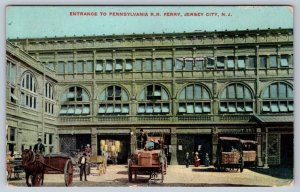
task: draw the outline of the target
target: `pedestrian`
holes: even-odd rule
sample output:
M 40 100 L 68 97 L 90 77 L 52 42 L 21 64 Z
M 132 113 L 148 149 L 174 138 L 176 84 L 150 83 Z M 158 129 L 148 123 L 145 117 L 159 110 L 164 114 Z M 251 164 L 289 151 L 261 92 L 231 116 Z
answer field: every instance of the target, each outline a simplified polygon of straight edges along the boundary
M 141 137 L 141 149 L 144 149 L 148 140 L 148 136 L 147 132 L 142 129 L 140 129 Z
M 35 153 L 43 155 L 44 151 L 45 153 L 45 148 L 43 144 L 42 143 L 41 137 L 40 139 L 39 137 L 37 141 L 39 142 L 36 144 L 35 143 L 33 150 Z
M 13 166 L 12 162 L 13 164 L 13 159 L 11 151 L 8 151 L 6 158 L 7 165 L 6 169 L 7 167 L 7 179 L 11 179 L 11 177 L 13 170 Z
M 87 163 L 86 153 L 83 153 L 80 157 L 78 161 L 78 164 L 80 168 L 80 181 L 82 181 L 82 177 L 84 173 L 85 181 L 87 181 L 86 175 L 87 175 L 86 171 L 86 167 Z
M 195 152 L 194 163 L 195 168 L 196 167 L 200 166 L 200 159 L 198 155 L 198 152 Z
M 207 168 L 210 164 L 210 161 L 208 153 L 206 153 L 205 156 L 205 165 Z
M 188 169 L 190 162 L 189 152 L 187 152 L 185 156 L 186 169 L 187 167 Z

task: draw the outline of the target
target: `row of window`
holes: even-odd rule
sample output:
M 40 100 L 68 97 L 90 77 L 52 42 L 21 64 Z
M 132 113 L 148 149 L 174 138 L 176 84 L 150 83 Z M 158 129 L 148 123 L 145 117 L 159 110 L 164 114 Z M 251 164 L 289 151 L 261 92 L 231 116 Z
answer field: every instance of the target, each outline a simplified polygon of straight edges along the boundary
M 177 111 L 177 114 L 210 114 L 212 110 L 211 107 L 212 107 L 211 103 L 205 102 L 195 102 L 193 103 L 189 102 L 184 103 L 179 103 Z M 170 114 L 170 107 L 169 103 L 143 103 L 138 105 L 137 110 L 137 115 L 155 115 Z M 253 113 L 253 102 L 220 102 L 219 113 Z M 293 105 L 293 101 L 273 101 L 269 102 L 263 102 L 262 109 L 262 113 L 281 113 L 279 112 L 288 113 L 294 111 Z M 98 115 L 128 115 L 130 112 L 130 104 L 100 104 L 98 110 Z M 65 116 L 90 115 L 89 105 L 62 105 L 60 112 L 60 115 Z
M 63 62 L 65 61 L 51 62 L 47 62 L 47 67 L 53 70 L 56 64 L 56 69 L 57 73 L 62 74 L 85 73 L 90 73 L 94 72 L 94 67 L 96 72 L 111 72 L 132 71 L 134 66 L 135 71 L 141 72 L 164 71 L 172 71 L 174 67 L 176 71 L 196 71 L 216 69 L 225 69 L 232 70 L 236 69 L 238 70 L 259 68 L 263 69 L 270 68 L 283 68 L 287 67 L 292 66 L 292 55 L 260 55 L 258 56 L 225 56 L 209 57 L 200 57 L 192 58 L 194 57 L 182 58 L 175 58 L 173 63 L 173 58 L 164 58 L 166 59 L 158 58 L 154 59 L 150 58 L 142 59 L 119 59 L 111 60 L 113 59 L 103 60 L 96 60 L 94 65 L 94 60 L 82 61 L 76 61 L 78 62 L 71 61 Z
M 253 97 L 250 89 L 246 86 L 240 83 L 232 83 L 224 88 L 220 97 L 220 107 L 219 109 L 220 113 L 249 113 L 253 112 Z M 211 97 L 208 91 L 208 89 L 201 85 L 195 84 L 191 84 L 182 89 L 179 94 L 178 114 L 205 113 L 211 113 Z M 170 114 L 170 107 L 169 102 L 170 98 L 165 88 L 159 85 L 149 85 L 143 89 L 139 97 L 139 102 L 137 110 L 137 114 Z M 109 86 L 100 95 L 99 99 L 100 103 L 99 105 L 98 114 L 103 115 L 129 114 L 129 106 L 130 108 L 127 92 L 122 88 L 118 86 Z M 291 103 L 293 99 L 292 87 L 285 83 L 277 82 L 272 84 L 263 92 L 264 99 L 274 103 L 274 99 L 283 99 L 287 102 Z M 79 89 L 81 94 L 86 92 L 77 86 L 65 92 L 64 95 Z M 61 114 L 68 115 L 71 110 L 71 114 L 80 114 L 78 113 L 74 113 L 72 109 L 67 110 L 64 107 Z M 62 99 L 63 107 L 65 102 L 69 103 L 73 101 Z M 291 112 L 294 110 L 280 111 L 277 112 Z M 272 97 L 267 93 L 272 92 Z M 277 97 L 273 97 L 275 92 Z M 74 105 L 78 104 L 78 102 L 74 102 Z M 267 112 L 264 109 L 263 112 Z
M 250 89 L 246 86 L 240 83 L 231 83 L 222 90 L 220 96 L 221 101 L 220 112 L 251 112 L 253 108 L 249 103 L 252 103 L 253 96 Z M 179 104 L 180 113 L 210 113 L 210 109 L 205 101 L 210 101 L 211 95 L 206 87 L 198 84 L 192 84 L 183 88 L 179 93 L 179 97 L 180 105 Z M 141 92 L 138 98 L 139 102 L 144 100 L 145 104 L 139 103 L 138 113 L 149 113 L 153 110 L 153 113 L 168 113 L 165 111 L 170 111 L 169 107 L 164 102 L 169 101 L 170 97 L 166 89 L 159 85 L 147 85 Z M 127 91 L 119 86 L 110 86 L 100 93 L 99 99 L 100 103 L 99 112 L 104 113 L 119 113 L 127 114 L 127 110 L 129 113 L 129 97 Z M 61 102 L 62 106 L 60 114 L 67 115 L 65 114 L 86 115 L 90 114 L 89 104 L 90 100 L 88 92 L 82 88 L 77 86 L 74 86 L 65 91 L 61 98 Z M 282 82 L 276 82 L 268 86 L 262 93 L 262 97 L 265 101 L 274 102 L 278 99 L 291 103 L 293 98 L 293 90 L 291 86 Z M 21 87 L 21 105 L 36 109 L 37 107 L 37 97 L 36 82 L 31 73 L 25 73 L 22 78 Z M 50 83 L 46 83 L 45 88 L 45 95 L 47 99 L 45 103 L 45 112 L 54 114 L 53 88 Z M 286 112 L 293 111 L 287 103 L 286 106 L 287 110 L 285 110 L 284 104 L 277 104 L 280 112 Z M 18 100 L 14 94 L 14 88 L 11 88 L 12 101 Z M 269 107 L 271 112 L 276 111 L 274 105 L 270 104 Z M 121 105 L 114 106 L 116 102 L 121 102 Z M 267 113 L 267 105 L 263 111 Z M 247 102 L 242 105 L 240 101 Z

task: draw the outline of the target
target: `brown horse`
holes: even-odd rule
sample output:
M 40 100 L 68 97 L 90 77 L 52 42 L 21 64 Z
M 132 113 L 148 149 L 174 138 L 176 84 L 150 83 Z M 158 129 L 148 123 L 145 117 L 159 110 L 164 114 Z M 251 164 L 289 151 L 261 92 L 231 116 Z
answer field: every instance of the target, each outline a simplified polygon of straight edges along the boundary
M 28 149 L 24 149 L 26 150 L 22 151 L 22 165 L 24 169 L 26 176 L 26 182 L 27 186 L 39 186 L 41 181 L 41 185 L 43 185 L 43 184 L 45 169 L 44 157 L 41 155 L 36 154 L 32 151 Z M 32 176 L 31 181 L 31 185 L 28 181 L 30 176 Z

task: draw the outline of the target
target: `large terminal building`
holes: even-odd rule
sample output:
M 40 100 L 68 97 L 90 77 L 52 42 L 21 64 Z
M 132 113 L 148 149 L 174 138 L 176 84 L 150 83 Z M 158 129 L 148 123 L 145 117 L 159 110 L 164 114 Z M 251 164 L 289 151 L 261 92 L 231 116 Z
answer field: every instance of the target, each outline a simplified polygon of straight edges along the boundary
M 89 36 L 71 37 L 52 37 L 25 39 L 7 39 L 7 73 L 6 98 L 7 150 L 16 151 L 32 147 L 36 142 L 37 138 L 41 138 L 46 147 L 46 153 L 55 153 L 59 152 L 70 153 L 81 150 L 85 145 L 90 144 L 94 155 L 99 155 L 105 150 L 110 150 L 114 144 L 118 143 L 118 163 L 126 163 L 128 155 L 136 149 L 139 142 L 140 129 L 147 131 L 150 136 L 163 137 L 169 164 L 184 164 L 184 153 L 200 151 L 202 159 L 207 152 L 212 162 L 215 160 L 218 140 L 219 136 L 230 136 L 257 141 L 258 162 L 260 166 L 267 165 L 281 165 L 292 164 L 294 151 L 293 141 L 294 137 L 293 116 L 294 107 L 293 98 L 293 75 L 294 71 L 293 54 L 293 29 L 278 29 L 235 30 L 237 31 L 202 31 L 174 33 Z

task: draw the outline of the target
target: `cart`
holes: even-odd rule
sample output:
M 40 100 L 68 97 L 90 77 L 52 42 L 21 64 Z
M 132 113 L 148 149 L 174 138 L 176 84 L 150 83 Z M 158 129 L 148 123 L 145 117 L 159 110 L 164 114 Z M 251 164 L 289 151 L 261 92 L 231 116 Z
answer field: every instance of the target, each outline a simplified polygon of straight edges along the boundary
M 217 159 L 215 165 L 216 166 L 218 171 L 229 169 L 233 169 L 240 170 L 240 172 L 243 172 L 244 164 L 243 155 L 242 144 L 239 138 L 231 137 L 220 137 L 218 141 L 217 152 L 216 157 Z
M 90 159 L 91 167 L 97 167 L 98 173 L 99 176 L 101 173 L 104 174 L 106 173 L 107 165 L 107 160 L 105 156 L 91 156 Z
M 251 140 L 243 140 L 241 139 L 243 154 L 243 158 L 245 166 L 255 166 L 253 167 L 257 168 L 258 161 L 257 154 L 257 141 Z
M 24 170 L 22 166 L 22 159 L 21 157 L 19 158 L 14 158 L 12 162 L 13 168 L 13 172 L 15 180 L 16 179 L 21 179 L 20 174 L 24 172 Z
M 151 181 L 155 182 L 159 181 L 163 184 L 164 176 L 166 173 L 166 159 L 163 153 L 163 150 L 153 150 L 149 151 L 141 150 L 136 150 L 136 151 L 131 157 L 128 161 L 128 176 L 129 182 L 132 182 L 132 176 L 134 175 L 135 182 L 137 179 L 137 175 L 149 175 L 149 181 Z
M 65 185 L 68 186 L 72 183 L 73 179 L 73 167 L 71 158 L 69 156 L 62 154 L 48 154 L 44 156 L 45 161 L 44 166 L 45 164 L 45 174 L 64 174 Z

